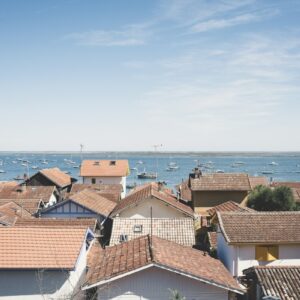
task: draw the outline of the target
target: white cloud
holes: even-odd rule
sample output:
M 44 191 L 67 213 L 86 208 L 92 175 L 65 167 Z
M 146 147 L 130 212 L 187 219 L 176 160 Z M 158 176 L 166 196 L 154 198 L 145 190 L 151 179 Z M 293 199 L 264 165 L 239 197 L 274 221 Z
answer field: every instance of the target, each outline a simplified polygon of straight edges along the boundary
M 133 46 L 142 45 L 146 43 L 146 39 L 152 34 L 145 24 L 139 24 L 135 25 L 129 25 L 119 30 L 93 30 L 84 32 L 72 33 L 65 36 L 66 39 L 70 39 L 75 41 L 78 45 L 93 46 L 105 46 L 109 47 L 114 46 Z

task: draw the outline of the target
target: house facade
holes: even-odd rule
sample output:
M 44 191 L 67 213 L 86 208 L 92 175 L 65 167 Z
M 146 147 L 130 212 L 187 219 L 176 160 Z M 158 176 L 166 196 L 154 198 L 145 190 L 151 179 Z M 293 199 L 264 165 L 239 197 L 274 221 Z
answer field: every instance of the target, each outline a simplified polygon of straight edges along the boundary
M 113 184 L 111 185 L 122 184 L 123 190 L 121 196 L 122 198 L 125 197 L 126 191 L 126 178 L 129 174 L 129 167 L 128 160 L 83 160 L 80 169 L 80 175 L 82 178 L 83 184 Z
M 300 265 L 300 235 L 295 228 L 299 228 L 300 224 L 300 212 L 257 212 L 253 213 L 226 212 L 218 213 L 219 225 L 217 238 L 218 252 L 218 256 L 233 276 L 238 277 L 243 275 L 243 270 L 257 266 L 277 266 Z
M 5 239 L 8 243 L 1 243 L 0 248 L 0 287 L 0 299 L 30 300 L 61 299 L 84 299 L 84 295 L 80 290 L 80 285 L 85 281 L 86 259 L 89 247 L 87 243 L 88 235 L 92 238 L 92 233 L 82 228 L 69 228 L 37 227 L 33 228 L 29 227 L 17 227 L 15 228 L 0 228 L 0 239 Z
M 101 250 L 95 254 L 87 275 L 87 284 L 82 288 L 87 291 L 93 289 L 93 296 L 98 299 L 105 300 L 112 299 L 116 300 L 127 299 L 135 300 L 148 299 L 170 299 L 172 290 L 176 290 L 187 300 L 234 300 L 238 294 L 243 294 L 244 292 L 230 275 L 221 262 L 206 255 L 202 252 L 170 241 L 153 236 L 148 235 L 132 240 L 128 242 Z M 117 263 L 122 258 L 123 264 Z

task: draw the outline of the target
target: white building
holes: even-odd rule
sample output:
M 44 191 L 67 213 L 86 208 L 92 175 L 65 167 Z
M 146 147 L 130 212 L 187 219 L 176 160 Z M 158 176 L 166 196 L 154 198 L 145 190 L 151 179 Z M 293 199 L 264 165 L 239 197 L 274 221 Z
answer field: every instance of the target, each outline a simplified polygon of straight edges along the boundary
M 122 198 L 125 197 L 126 191 L 126 178 L 129 174 L 129 167 L 128 160 L 83 160 L 80 169 L 80 175 L 82 178 L 84 184 L 121 184 L 123 188 L 123 191 L 121 195 Z
M 80 285 L 85 281 L 86 259 L 89 247 L 87 241 L 94 237 L 89 229 L 81 227 L 74 228 L 50 227 L 12 227 L 10 228 L 0 228 L 0 271 L 0 300 L 28 300 L 69 299 L 84 299 L 83 294 L 80 290 Z
M 94 258 L 90 266 L 87 276 L 87 283 L 82 289 L 89 290 L 94 299 L 109 300 L 123 300 L 170 299 L 172 290 L 177 290 L 181 296 L 184 296 L 186 300 L 231 300 L 236 299 L 236 295 L 245 293 L 239 286 L 220 261 L 212 258 L 201 251 L 153 236 L 148 235 L 114 246 L 103 249 L 95 250 L 93 254 Z
M 111 215 L 111 217 L 130 218 L 134 219 L 145 218 L 151 218 L 149 217 L 158 218 L 194 218 L 194 213 L 190 206 L 180 202 L 175 196 L 171 194 L 169 190 L 164 189 L 161 184 L 156 183 L 152 182 L 141 186 L 138 186 L 121 201 L 117 205 Z
M 219 225 L 217 240 L 218 256 L 225 265 L 231 274 L 236 277 L 243 275 L 243 270 L 256 266 L 277 266 L 300 265 L 300 232 L 296 229 L 300 227 L 300 212 L 253 212 L 251 213 L 227 212 L 218 213 Z

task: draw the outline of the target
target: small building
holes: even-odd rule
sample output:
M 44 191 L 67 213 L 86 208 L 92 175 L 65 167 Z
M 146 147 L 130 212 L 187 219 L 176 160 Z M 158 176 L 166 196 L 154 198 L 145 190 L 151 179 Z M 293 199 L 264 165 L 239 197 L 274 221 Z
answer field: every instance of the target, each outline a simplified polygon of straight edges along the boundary
M 129 167 L 128 160 L 83 160 L 80 169 L 80 175 L 82 178 L 84 184 L 122 184 L 123 190 L 121 196 L 122 198 L 125 197 L 126 191 L 126 178 L 129 174 Z
M 105 249 L 97 248 L 91 260 L 87 276 L 87 282 L 83 289 L 87 291 L 93 299 L 109 300 L 119 299 L 117 300 L 129 299 L 133 300 L 142 299 L 170 299 L 172 290 L 176 290 L 187 300 L 197 299 L 198 300 L 231 300 L 236 299 L 236 294 L 243 294 L 244 292 L 232 277 L 221 262 L 216 259 L 212 258 L 207 254 L 201 251 L 188 247 L 154 236 L 146 235 L 124 243 L 114 246 L 106 247 Z
M 61 299 L 83 299 L 83 294 L 80 290 L 80 286 L 85 280 L 87 253 L 93 234 L 85 228 L 55 227 L 10 227 L 8 228 L 0 228 L 0 240 L 5 242 L 0 242 L 0 299 L 28 300 Z
M 60 193 L 63 191 L 69 191 L 73 183 L 77 181 L 75 178 L 73 178 L 58 168 L 49 168 L 47 169 L 43 169 L 39 171 L 26 180 L 25 183 L 28 186 L 54 186 L 56 187 L 58 192 Z
M 86 189 L 72 195 L 67 199 L 41 211 L 41 217 L 44 218 L 96 218 L 101 225 L 109 216 L 117 204 L 114 202 L 104 197 L 93 190 Z
M 300 298 L 300 266 L 256 266 L 243 271 L 245 277 L 244 282 L 246 283 L 248 292 L 248 300 L 274 299 L 283 300 L 296 300 Z
M 27 219 L 28 219 L 32 218 L 30 213 L 15 202 L 11 201 L 4 204 L 0 205 L 0 227 L 3 226 L 14 226 L 18 218 Z
M 162 184 L 152 182 L 141 186 L 137 187 L 118 203 L 111 215 L 113 217 L 119 216 L 121 218 L 131 218 L 135 219 L 140 218 L 168 218 L 172 219 L 177 218 L 185 218 L 183 217 L 194 218 L 194 213 L 191 207 L 179 201 L 175 196 L 171 194 L 169 190 L 163 188 Z
M 195 245 L 195 238 L 194 223 L 192 218 L 179 218 L 175 219 L 165 218 L 151 218 L 142 219 L 122 218 L 117 217 L 113 219 L 112 233 L 110 240 L 110 245 L 114 245 L 140 237 L 145 235 L 152 234 L 161 238 L 169 240 L 185 246 L 189 246 L 191 247 Z
M 243 275 L 243 270 L 256 266 L 300 265 L 300 231 L 296 229 L 300 227 L 300 212 L 253 212 L 249 213 L 231 212 L 218 213 L 219 227 L 217 240 L 218 256 L 233 276 L 237 277 Z
M 228 201 L 233 201 L 243 206 L 246 206 L 249 192 L 257 185 L 265 185 L 267 181 L 264 177 L 251 177 L 243 173 L 221 173 L 201 174 L 201 172 L 197 172 L 190 177 L 190 186 L 192 193 L 192 201 L 195 212 L 200 215 L 207 215 L 207 210 Z

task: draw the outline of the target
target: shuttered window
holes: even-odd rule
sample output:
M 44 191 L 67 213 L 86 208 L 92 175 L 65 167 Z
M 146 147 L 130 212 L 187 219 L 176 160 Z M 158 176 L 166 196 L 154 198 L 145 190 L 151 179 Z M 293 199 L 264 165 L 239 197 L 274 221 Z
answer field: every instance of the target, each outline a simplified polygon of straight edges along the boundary
M 256 260 L 261 261 L 272 261 L 278 259 L 278 246 L 276 245 L 267 245 L 265 246 L 256 246 L 255 251 Z

